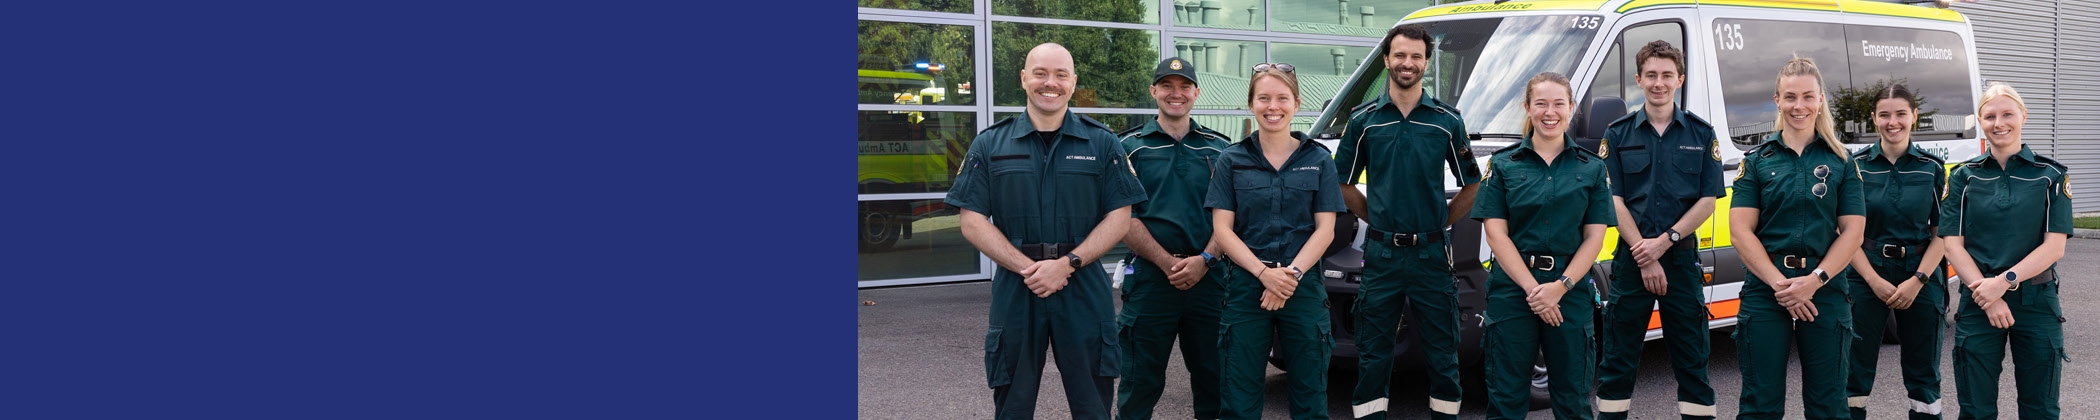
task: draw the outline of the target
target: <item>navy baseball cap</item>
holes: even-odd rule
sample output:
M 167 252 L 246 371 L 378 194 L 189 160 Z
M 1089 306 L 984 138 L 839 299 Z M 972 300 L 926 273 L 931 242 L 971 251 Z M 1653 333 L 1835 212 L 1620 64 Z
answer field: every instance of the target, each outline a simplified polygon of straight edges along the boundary
M 1185 60 L 1179 57 L 1170 57 L 1161 61 L 1156 67 L 1155 72 L 1154 85 L 1167 76 L 1174 75 L 1181 76 L 1189 80 L 1193 84 L 1200 86 L 1196 79 L 1192 64 Z

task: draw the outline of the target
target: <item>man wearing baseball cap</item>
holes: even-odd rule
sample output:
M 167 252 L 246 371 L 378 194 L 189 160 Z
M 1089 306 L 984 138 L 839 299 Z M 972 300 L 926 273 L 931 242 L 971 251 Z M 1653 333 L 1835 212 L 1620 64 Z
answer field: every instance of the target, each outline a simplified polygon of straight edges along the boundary
M 1210 168 L 1229 142 L 1224 135 L 1196 124 L 1189 115 L 1200 94 L 1192 63 L 1174 56 L 1159 62 L 1149 91 L 1159 111 L 1155 120 L 1117 134 L 1129 162 L 1149 198 L 1133 207 L 1133 217 L 1141 223 L 1131 224 L 1123 240 L 1131 251 L 1121 288 L 1124 301 L 1117 323 L 1122 350 L 1121 383 L 1117 390 L 1116 402 L 1118 419 L 1149 419 L 1162 393 L 1168 360 L 1177 336 L 1190 377 L 1195 419 L 1219 418 L 1219 359 L 1218 334 L 1224 291 L 1222 284 L 1223 270 L 1211 271 L 1220 254 L 1212 238 L 1211 220 L 1202 205 L 1211 180 Z

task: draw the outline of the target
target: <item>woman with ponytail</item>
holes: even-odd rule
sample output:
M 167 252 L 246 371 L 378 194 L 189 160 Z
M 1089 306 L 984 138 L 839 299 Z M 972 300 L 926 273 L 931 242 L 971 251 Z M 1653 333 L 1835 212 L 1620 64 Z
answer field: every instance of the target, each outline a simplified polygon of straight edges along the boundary
M 1745 156 L 1734 184 L 1730 223 L 1736 248 L 1748 273 L 1757 280 L 1744 282 L 1736 337 L 1743 379 L 1739 419 L 1779 419 L 1785 415 L 1787 362 L 1790 349 L 1800 356 L 1803 404 L 1807 419 L 1848 419 L 1845 383 L 1852 339 L 1851 308 L 1845 282 L 1830 282 L 1843 273 L 1861 247 L 1865 209 L 1859 172 L 1836 136 L 1821 73 L 1811 59 L 1795 57 L 1779 70 L 1774 97 L 1778 115 L 1775 134 Z
M 1918 116 L 1917 97 L 1902 83 L 1893 83 L 1876 94 L 1872 118 L 1881 141 L 1852 154 L 1861 174 L 1863 196 L 1876 198 L 1868 201 L 1863 247 L 1851 260 L 1852 271 L 1845 276 L 1854 309 L 1852 313 L 1855 330 L 1847 389 L 1847 403 L 1853 419 L 1867 419 L 1865 410 L 1874 383 L 1885 324 L 1893 309 L 1900 352 L 1901 379 L 1907 395 L 1910 420 L 1941 419 L 1940 354 L 1948 294 L 1940 268 L 1945 244 L 1937 236 L 1939 200 L 1945 188 L 1945 167 L 1942 159 L 1911 143 Z

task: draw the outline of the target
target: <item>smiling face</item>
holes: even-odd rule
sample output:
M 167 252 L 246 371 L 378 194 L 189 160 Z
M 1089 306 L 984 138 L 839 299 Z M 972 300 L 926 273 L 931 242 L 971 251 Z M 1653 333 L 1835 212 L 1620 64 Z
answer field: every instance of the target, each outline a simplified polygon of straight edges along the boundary
M 1535 138 L 1561 138 L 1566 132 L 1571 111 L 1570 88 L 1563 84 L 1550 81 L 1538 81 L 1528 87 L 1528 97 L 1527 110 L 1530 120 L 1530 127 Z
M 1271 76 L 1257 75 L 1250 99 L 1249 107 L 1262 131 L 1269 132 L 1287 132 L 1293 115 L 1299 110 L 1298 99 L 1280 76 Z
M 1639 73 L 1637 77 L 1637 82 L 1644 92 L 1645 101 L 1648 107 L 1660 110 L 1669 109 L 1673 104 L 1676 91 L 1681 87 L 1684 81 L 1673 60 L 1663 57 L 1650 57 L 1639 65 Z
M 1427 48 L 1425 40 L 1403 36 L 1393 36 L 1384 57 L 1384 63 L 1388 72 L 1388 78 L 1394 86 L 1404 90 L 1416 88 L 1421 81 L 1422 73 L 1427 64 Z
M 1908 101 L 1902 98 L 1889 98 L 1878 101 L 1873 115 L 1873 119 L 1878 132 L 1886 142 L 1899 145 L 1907 144 L 1911 136 L 1917 117 L 1916 113 Z
M 1025 61 L 1021 76 L 1022 86 L 1028 97 L 1027 106 L 1031 111 L 1043 114 L 1055 114 L 1065 110 L 1076 84 L 1077 77 L 1072 58 L 1067 50 L 1055 44 L 1043 44 L 1030 51 Z
M 1149 92 L 1157 104 L 1159 112 L 1162 116 L 1172 119 L 1179 119 L 1186 118 L 1200 94 L 1200 89 L 1192 82 L 1185 78 L 1178 76 L 1167 76 L 1149 87 Z
M 2004 96 L 1990 98 L 1980 109 L 1977 117 L 1979 127 L 1993 147 L 2006 148 L 2018 148 L 2021 143 L 2021 129 L 2025 121 L 2026 114 L 2014 100 Z
M 1824 108 L 1824 99 L 1820 91 L 1818 81 L 1814 76 L 1784 76 L 1779 79 L 1779 92 L 1775 94 L 1775 102 L 1786 130 L 1793 131 L 1811 131 L 1815 129 L 1816 120 Z

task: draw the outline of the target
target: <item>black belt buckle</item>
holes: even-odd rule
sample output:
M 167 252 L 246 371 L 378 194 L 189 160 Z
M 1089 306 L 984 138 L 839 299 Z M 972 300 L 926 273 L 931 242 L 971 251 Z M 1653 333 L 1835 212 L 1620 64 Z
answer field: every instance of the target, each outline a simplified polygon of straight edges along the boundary
M 1558 269 L 1558 262 L 1556 257 L 1550 256 L 1531 256 L 1527 258 L 1527 265 L 1534 269 L 1551 271 Z M 1541 260 L 1544 262 L 1542 267 Z
M 1391 244 L 1398 247 L 1412 247 L 1420 244 L 1420 240 L 1419 235 L 1411 234 L 1404 234 L 1394 233 L 1389 235 Z M 1402 238 L 1406 238 L 1404 243 Z
M 1881 248 L 1881 256 L 1885 258 L 1894 259 L 1902 259 L 1907 257 L 1907 248 L 1892 244 L 1883 244 Z
M 1781 262 L 1782 267 L 1796 269 L 1808 268 L 1809 264 L 1807 258 L 1793 255 L 1784 255 Z

